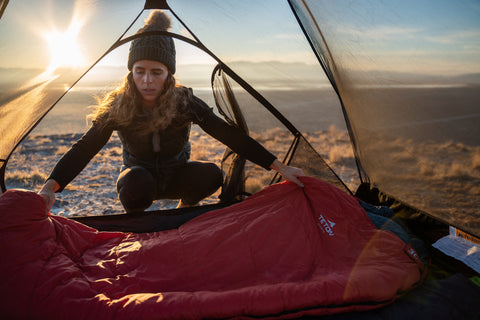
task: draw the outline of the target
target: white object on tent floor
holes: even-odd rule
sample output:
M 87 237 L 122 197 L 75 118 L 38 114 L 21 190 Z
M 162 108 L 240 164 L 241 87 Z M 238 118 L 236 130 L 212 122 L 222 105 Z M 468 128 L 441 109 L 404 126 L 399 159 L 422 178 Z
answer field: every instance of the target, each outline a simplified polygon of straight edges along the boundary
M 440 239 L 433 244 L 433 247 L 441 251 L 445 254 L 454 258 L 462 262 L 480 274 L 480 245 L 466 239 L 460 236 L 456 235 L 456 229 L 451 227 L 450 230 L 450 234 Z

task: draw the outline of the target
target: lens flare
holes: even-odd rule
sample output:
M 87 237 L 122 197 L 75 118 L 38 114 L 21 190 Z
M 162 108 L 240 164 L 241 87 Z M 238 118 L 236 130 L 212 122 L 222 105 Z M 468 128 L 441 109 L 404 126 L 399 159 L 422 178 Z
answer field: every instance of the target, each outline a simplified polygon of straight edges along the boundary
M 84 65 L 86 61 L 82 52 L 82 48 L 78 40 L 78 36 L 83 25 L 80 21 L 74 17 L 67 30 L 63 31 L 53 30 L 44 34 L 46 40 L 50 49 L 51 59 L 49 66 L 47 70 L 51 72 L 59 68 L 64 67 L 76 68 Z

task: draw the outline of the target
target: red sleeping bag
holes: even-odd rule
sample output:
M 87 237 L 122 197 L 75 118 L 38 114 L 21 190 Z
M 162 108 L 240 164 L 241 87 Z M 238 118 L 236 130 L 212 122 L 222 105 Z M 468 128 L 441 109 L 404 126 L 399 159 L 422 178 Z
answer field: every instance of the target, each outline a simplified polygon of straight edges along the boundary
M 354 198 L 333 186 L 312 178 L 304 178 L 304 189 L 288 182 L 271 186 L 236 205 L 207 213 L 173 230 L 144 234 L 101 232 L 66 218 L 45 214 L 44 200 L 34 192 L 10 190 L 0 197 L 0 226 L 2 259 L 0 277 L 0 314 L 5 318 L 60 319 L 182 319 L 252 317 L 288 318 L 372 309 L 389 303 L 421 282 L 424 267 L 415 256 L 415 252 L 394 234 L 377 229 Z

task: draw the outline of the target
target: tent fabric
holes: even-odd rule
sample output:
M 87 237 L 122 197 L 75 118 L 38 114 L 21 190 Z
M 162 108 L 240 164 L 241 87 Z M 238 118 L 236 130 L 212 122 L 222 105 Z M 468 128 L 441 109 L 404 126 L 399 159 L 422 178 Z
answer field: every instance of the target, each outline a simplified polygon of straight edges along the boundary
M 46 8 L 40 4 L 23 2 L 7 1 L 0 6 L 2 10 L 0 25 L 0 46 L 2 53 L 0 68 L 0 134 L 3 138 L 0 142 L 0 170 L 4 170 L 10 156 L 19 143 L 31 132 L 39 121 L 45 116 L 82 76 L 87 68 L 59 68 L 55 70 L 51 69 L 41 52 L 41 48 L 37 47 L 34 43 L 38 38 L 29 33 L 25 33 L 26 29 L 31 29 L 41 33 L 48 23 L 55 25 L 55 21 L 50 21 L 42 14 L 38 13 Z M 89 52 L 84 65 L 94 65 L 96 60 L 102 56 L 122 34 L 142 11 L 145 3 L 141 1 L 118 2 L 113 5 L 110 1 L 101 0 L 92 5 L 90 10 L 81 4 L 76 6 L 77 13 L 88 16 L 89 22 L 82 31 L 90 36 L 95 34 L 95 40 L 84 47 L 85 52 Z M 59 3 L 52 3 L 51 10 L 60 16 L 69 15 Z M 38 52 L 35 59 L 27 59 L 18 53 L 27 52 Z M 22 43 L 26 39 L 30 45 L 26 47 Z M 31 65 L 32 60 L 40 63 L 40 65 Z M 24 28 L 27 21 L 31 28 Z M 18 13 L 25 18 L 18 19 Z M 116 26 L 111 28 L 106 26 Z
M 480 132 L 478 106 L 480 102 L 480 54 L 467 48 L 473 43 L 478 43 L 478 37 L 456 37 L 457 41 L 444 41 L 454 34 L 467 34 L 472 30 L 478 30 L 480 13 L 477 6 L 468 1 L 455 2 L 442 1 L 433 6 L 430 1 L 403 2 L 398 7 L 389 2 L 365 2 L 309 0 L 290 0 L 293 9 L 312 47 L 340 98 L 364 184 L 370 183 L 392 197 L 431 215 L 446 224 L 455 226 L 474 235 L 480 235 L 480 198 L 476 191 L 480 181 L 477 161 L 480 143 Z M 432 46 L 432 34 L 443 43 L 438 47 Z
M 169 11 L 180 19 L 174 19 L 174 32 L 179 36 L 191 30 L 190 40 L 197 39 L 269 101 L 302 133 L 309 133 L 328 128 L 328 124 L 345 125 L 343 119 L 337 124 L 336 109 L 324 106 L 326 73 L 341 101 L 362 182 L 370 183 L 392 197 L 431 215 L 438 220 L 478 236 L 480 222 L 478 188 L 480 179 L 478 167 L 480 134 L 478 106 L 480 102 L 479 77 L 480 56 L 474 48 L 478 46 L 479 10 L 475 1 L 441 1 L 434 6 L 428 1 L 403 2 L 398 5 L 390 2 L 312 1 L 263 1 L 254 5 L 248 1 L 237 1 L 223 5 L 216 1 L 203 1 L 201 5 L 192 5 L 191 0 L 168 1 Z M 0 22 L 1 72 L 0 81 L 0 188 L 5 191 L 6 166 L 13 152 L 50 109 L 61 110 L 72 93 L 68 88 L 81 86 L 80 80 L 88 65 L 93 67 L 82 80 L 92 77 L 104 87 L 106 79 L 102 77 L 102 67 L 95 62 L 111 48 L 115 47 L 115 54 L 128 47 L 128 40 L 122 48 L 116 46 L 132 35 L 143 22 L 139 15 L 149 15 L 143 8 L 166 5 L 166 1 L 124 1 L 113 4 L 106 0 L 100 0 L 85 7 L 77 0 L 66 6 L 61 0 L 45 7 L 41 2 L 3 2 L 3 14 Z M 87 19 L 79 35 L 87 55 L 84 69 L 60 68 L 50 71 L 46 40 L 40 35 L 55 25 L 59 26 L 78 14 Z M 256 111 L 244 112 L 250 132 L 259 134 L 278 125 L 268 117 Z M 291 163 L 319 163 L 310 159 L 311 151 L 304 158 L 295 150 Z M 189 86 L 202 88 L 204 81 L 198 82 L 196 74 Z M 278 158 L 284 158 L 283 147 L 276 141 L 279 151 Z M 55 20 L 45 19 L 49 14 L 61 12 Z M 259 129 L 253 125 L 251 119 L 261 119 Z M 244 104 L 238 99 L 242 108 L 252 105 L 249 100 Z M 290 40 L 275 42 L 271 40 L 282 39 L 287 35 Z M 36 53 L 34 59 L 22 53 Z M 58 131 L 61 123 L 57 122 L 55 127 Z
M 414 249 L 393 233 L 376 228 L 356 199 L 337 188 L 320 180 L 305 177 L 303 189 L 288 181 L 268 187 L 239 204 L 206 213 L 173 230 L 143 234 L 112 232 L 101 232 L 64 217 L 46 215 L 43 199 L 33 192 L 21 190 L 9 190 L 0 197 L 0 227 L 2 260 L 0 276 L 0 313 L 8 318 L 77 319 L 82 318 L 121 319 L 180 319 L 244 317 L 287 318 L 374 309 L 390 303 L 420 283 L 426 271 Z

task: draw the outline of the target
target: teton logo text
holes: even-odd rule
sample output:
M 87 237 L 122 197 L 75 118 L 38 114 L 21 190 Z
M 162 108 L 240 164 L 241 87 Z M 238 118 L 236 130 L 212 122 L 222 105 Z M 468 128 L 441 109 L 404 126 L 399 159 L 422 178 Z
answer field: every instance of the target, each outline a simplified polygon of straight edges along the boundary
M 324 218 L 323 215 L 319 215 L 317 225 L 325 232 L 330 236 L 334 236 L 333 228 L 335 225 L 335 223 Z

